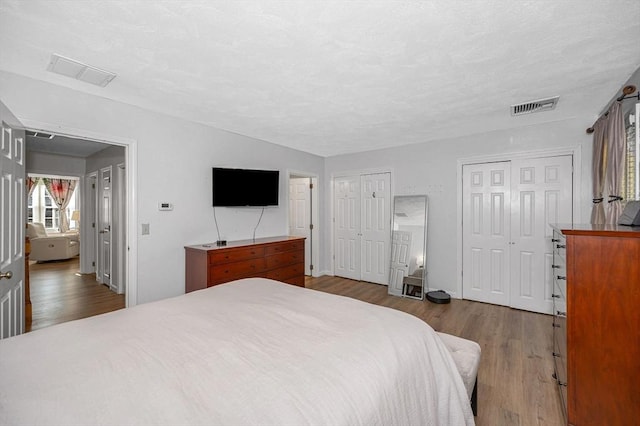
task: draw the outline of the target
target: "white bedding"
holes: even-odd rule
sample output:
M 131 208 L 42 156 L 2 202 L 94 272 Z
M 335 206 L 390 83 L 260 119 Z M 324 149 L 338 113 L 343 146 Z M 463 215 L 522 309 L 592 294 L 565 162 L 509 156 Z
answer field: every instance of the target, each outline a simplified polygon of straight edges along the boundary
M 409 314 L 347 298 L 257 278 L 237 281 L 169 299 L 61 325 L 0 341 L 0 425 L 125 425 L 129 424 L 184 425 L 433 425 L 454 426 L 474 423 L 465 387 L 447 350 L 430 326 Z

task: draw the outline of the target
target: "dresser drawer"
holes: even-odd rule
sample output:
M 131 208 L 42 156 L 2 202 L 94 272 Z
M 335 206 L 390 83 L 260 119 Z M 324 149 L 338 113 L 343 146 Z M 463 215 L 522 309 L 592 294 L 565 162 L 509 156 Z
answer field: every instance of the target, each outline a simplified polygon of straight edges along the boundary
M 265 253 L 265 247 L 241 247 L 243 248 L 220 250 L 221 251 L 214 250 L 209 253 L 209 264 L 213 264 L 215 265 L 263 257 Z
M 298 240 L 266 246 L 264 255 L 267 256 L 290 251 L 296 251 L 304 249 L 304 240 Z
M 304 252 L 300 250 L 296 250 L 272 255 L 266 257 L 266 265 L 267 269 L 273 269 L 293 264 L 299 263 L 304 261 Z
M 265 270 L 265 258 L 256 258 L 243 261 L 219 265 L 218 267 L 209 269 L 209 286 L 237 279 L 257 276 Z
M 304 275 L 304 263 L 297 263 L 299 264 L 290 265 L 285 267 L 272 270 L 266 273 L 266 278 L 281 281 L 285 281 L 290 278 L 302 275 Z

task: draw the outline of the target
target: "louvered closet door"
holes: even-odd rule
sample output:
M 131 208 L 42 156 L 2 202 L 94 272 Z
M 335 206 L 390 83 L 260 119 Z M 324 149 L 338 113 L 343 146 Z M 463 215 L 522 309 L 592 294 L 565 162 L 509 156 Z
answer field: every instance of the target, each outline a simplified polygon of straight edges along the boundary
M 549 223 L 572 223 L 572 188 L 573 184 L 572 173 L 572 155 L 517 160 L 511 162 L 512 179 L 511 236 L 511 291 L 510 306 L 517 308 L 544 313 L 552 313 L 553 306 L 552 297 L 553 283 L 551 269 L 553 248 L 551 242 L 552 230 Z
M 509 238 L 510 204 L 510 162 L 497 162 L 463 166 L 463 298 L 502 305 L 509 305 Z

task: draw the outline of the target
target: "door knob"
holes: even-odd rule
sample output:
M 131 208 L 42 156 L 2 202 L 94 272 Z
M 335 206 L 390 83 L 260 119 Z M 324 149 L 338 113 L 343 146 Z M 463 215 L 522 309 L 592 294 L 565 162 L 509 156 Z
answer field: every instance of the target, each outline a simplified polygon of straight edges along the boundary
M 11 271 L 7 271 L 6 273 L 0 273 L 0 279 L 6 278 L 7 279 L 11 279 L 13 274 L 12 273 Z

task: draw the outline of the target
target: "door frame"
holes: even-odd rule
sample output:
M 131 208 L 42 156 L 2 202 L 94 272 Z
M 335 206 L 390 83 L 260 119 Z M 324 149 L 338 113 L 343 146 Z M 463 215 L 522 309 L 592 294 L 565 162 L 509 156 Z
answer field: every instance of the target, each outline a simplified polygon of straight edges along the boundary
M 125 147 L 126 181 L 127 192 L 126 209 L 127 232 L 126 263 L 127 285 L 125 291 L 125 307 L 131 307 L 137 305 L 137 245 L 138 239 L 136 231 L 137 221 L 137 139 L 128 138 L 81 129 L 27 119 L 20 119 L 24 128 L 70 137 L 77 138 Z
M 290 212 L 289 205 L 290 200 L 289 183 L 292 177 L 309 178 L 313 186 L 311 193 L 311 212 L 313 227 L 311 231 L 312 238 L 311 243 L 311 265 L 313 265 L 311 272 L 311 277 L 317 277 L 321 276 L 319 257 L 319 243 L 321 232 L 319 213 L 319 202 L 321 195 L 319 184 L 319 175 L 312 173 L 287 169 L 287 183 L 286 188 L 287 200 L 286 204 L 287 226 L 287 230 L 292 219 L 288 216 Z
M 364 174 L 373 174 L 390 173 L 390 209 L 392 213 L 392 202 L 395 195 L 394 184 L 394 172 L 392 167 L 381 167 L 379 168 L 372 168 L 351 170 L 347 171 L 333 172 L 330 176 L 328 192 L 329 200 L 328 204 L 329 208 L 329 212 L 328 219 L 330 223 L 330 241 L 328 245 L 330 252 L 330 257 L 328 262 L 324 262 L 327 264 L 327 270 L 322 273 L 325 275 L 335 276 L 335 189 L 335 179 L 352 176 L 360 176 Z
M 463 282 L 462 278 L 463 268 L 462 262 L 463 252 L 463 234 L 462 230 L 463 216 L 463 166 L 481 163 L 508 161 L 515 159 L 521 159 L 567 155 L 573 155 L 573 223 L 581 223 L 580 199 L 582 186 L 582 159 L 581 146 L 575 146 L 552 149 L 548 149 L 525 151 L 460 158 L 457 162 L 456 179 L 457 195 L 456 199 L 457 205 L 456 253 L 456 292 L 451 296 L 462 299 L 463 297 Z

